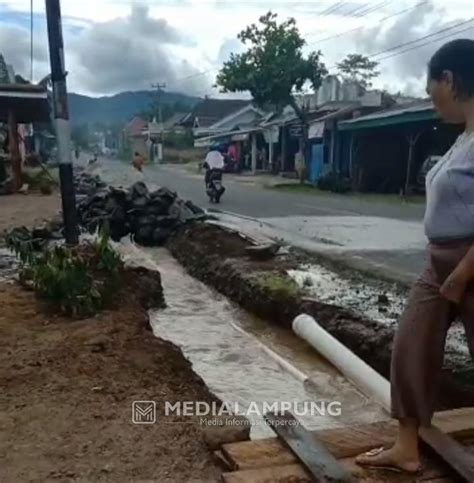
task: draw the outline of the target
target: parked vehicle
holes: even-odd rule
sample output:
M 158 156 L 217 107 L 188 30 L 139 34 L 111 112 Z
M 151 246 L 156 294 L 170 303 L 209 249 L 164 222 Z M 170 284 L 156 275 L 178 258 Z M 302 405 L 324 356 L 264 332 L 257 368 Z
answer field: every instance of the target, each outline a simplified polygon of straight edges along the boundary
M 426 158 L 421 167 L 418 174 L 417 178 L 416 187 L 416 191 L 423 193 L 425 192 L 425 184 L 426 176 L 430 169 L 440 160 L 442 156 L 436 155 L 431 155 Z
M 222 184 L 223 170 L 213 169 L 208 174 L 206 189 L 206 192 L 209 197 L 211 203 L 219 203 L 222 196 L 225 191 L 225 187 Z

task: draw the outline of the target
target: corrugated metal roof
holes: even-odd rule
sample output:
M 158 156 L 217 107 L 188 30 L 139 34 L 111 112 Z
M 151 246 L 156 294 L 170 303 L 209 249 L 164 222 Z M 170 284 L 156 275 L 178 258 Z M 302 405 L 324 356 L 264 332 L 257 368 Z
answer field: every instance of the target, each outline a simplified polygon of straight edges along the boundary
M 352 125 L 369 121 L 375 121 L 397 116 L 402 116 L 406 114 L 410 114 L 421 113 L 427 111 L 434 111 L 433 103 L 429 100 L 423 100 L 401 105 L 397 105 L 390 108 L 367 115 L 359 117 L 355 119 L 346 121 L 340 123 L 341 127 Z

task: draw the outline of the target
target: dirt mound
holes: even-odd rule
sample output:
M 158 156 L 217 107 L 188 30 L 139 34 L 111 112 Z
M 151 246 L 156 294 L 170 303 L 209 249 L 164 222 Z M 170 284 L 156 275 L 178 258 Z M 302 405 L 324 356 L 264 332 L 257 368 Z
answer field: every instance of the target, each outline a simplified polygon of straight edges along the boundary
M 196 419 L 175 416 L 159 417 L 154 425 L 132 425 L 132 401 L 137 400 L 155 400 L 159 409 L 167 401 L 215 401 L 202 380 L 192 370 L 191 365 L 174 345 L 154 337 L 149 328 L 145 312 L 131 299 L 124 298 L 120 308 L 99 315 L 93 318 L 79 321 L 43 315 L 33 295 L 14 284 L 1 284 L 0 289 L 0 304 L 2 308 L 0 319 L 0 407 L 9 409 L 0 414 L 0 425 L 3 436 L 0 440 L 1 469 L 0 480 L 5 481 L 133 481 L 216 481 L 220 473 L 205 444 L 202 430 Z

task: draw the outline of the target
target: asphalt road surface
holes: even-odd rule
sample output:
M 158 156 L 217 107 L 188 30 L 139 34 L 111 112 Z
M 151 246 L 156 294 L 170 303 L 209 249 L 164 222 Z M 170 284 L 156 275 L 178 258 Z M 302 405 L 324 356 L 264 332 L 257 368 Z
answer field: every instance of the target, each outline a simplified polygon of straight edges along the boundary
M 219 205 L 210 204 L 204 188 L 203 174 L 198 174 L 187 169 L 171 165 L 146 167 L 142 176 L 127 164 L 117 160 L 101 159 L 99 170 L 107 181 L 122 184 L 126 186 L 141 178 L 150 185 L 165 186 L 178 192 L 180 197 L 191 200 L 204 208 L 215 208 L 242 217 L 246 217 L 272 225 L 280 237 L 295 245 L 303 240 L 304 248 L 310 248 L 314 244 L 315 250 L 323 244 L 331 250 L 344 252 L 343 256 L 367 262 L 369 271 L 374 266 L 378 274 L 386 270 L 388 277 L 392 272 L 396 280 L 401 273 L 403 279 L 415 277 L 424 266 L 424 249 L 425 241 L 421 222 L 424 211 L 423 204 L 405 204 L 395 201 L 368 200 L 348 195 L 292 193 L 266 188 L 250 177 L 223 176 L 227 191 Z
M 375 216 L 393 218 L 405 220 L 422 220 L 424 208 L 421 204 L 405 204 L 396 202 L 378 203 L 365 200 L 361 200 L 354 196 L 349 196 L 329 194 L 314 195 L 285 192 L 266 188 L 257 183 L 252 183 L 251 178 L 241 176 L 237 182 L 234 176 L 224 176 L 223 182 L 226 189 L 219 208 L 223 210 L 246 216 L 258 218 L 279 217 L 296 215 L 319 216 Z M 144 176 L 146 182 L 167 187 L 176 191 L 184 198 L 190 199 L 199 205 L 207 208 L 215 206 L 210 204 L 204 188 L 204 174 L 193 173 L 185 169 L 171 165 L 145 167 Z M 130 168 L 122 162 L 114 160 L 101 160 L 101 164 L 117 179 L 121 179 L 125 182 L 130 182 Z

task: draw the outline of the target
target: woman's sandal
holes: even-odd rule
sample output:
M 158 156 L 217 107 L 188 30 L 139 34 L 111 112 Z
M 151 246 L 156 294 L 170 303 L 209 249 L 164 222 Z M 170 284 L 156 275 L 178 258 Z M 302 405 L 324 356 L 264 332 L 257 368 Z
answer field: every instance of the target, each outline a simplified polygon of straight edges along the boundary
M 361 466 L 365 468 L 372 469 L 389 471 L 399 473 L 420 474 L 423 470 L 421 463 L 415 470 L 411 470 L 397 466 L 397 465 L 388 463 L 386 464 L 381 463 L 381 464 L 376 463 L 372 464 L 368 461 L 361 462 L 356 459 L 356 463 Z M 380 446 L 380 448 L 375 448 L 359 456 L 368 457 L 375 457 L 388 449 Z

